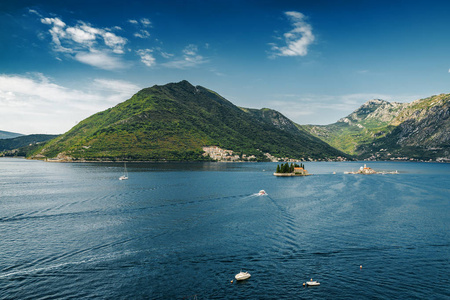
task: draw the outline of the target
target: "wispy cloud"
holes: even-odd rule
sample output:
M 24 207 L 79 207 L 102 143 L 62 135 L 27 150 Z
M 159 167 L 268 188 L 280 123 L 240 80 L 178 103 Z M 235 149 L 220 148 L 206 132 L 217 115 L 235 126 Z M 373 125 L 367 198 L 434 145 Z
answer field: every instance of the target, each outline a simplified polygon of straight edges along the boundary
M 130 59 L 130 54 L 135 54 L 143 64 L 149 67 L 153 67 L 157 65 L 168 68 L 185 69 L 197 67 L 210 61 L 202 55 L 198 46 L 194 44 L 190 44 L 180 51 L 178 55 L 168 52 L 161 48 L 162 42 L 156 40 L 147 42 L 147 48 L 134 48 L 137 44 L 141 45 L 141 43 L 132 38 L 149 39 L 151 35 L 149 30 L 154 27 L 152 23 L 148 18 L 134 19 L 130 19 L 126 21 L 130 25 L 124 29 L 118 26 L 113 26 L 110 28 L 104 28 L 96 27 L 89 23 L 80 20 L 64 22 L 60 17 L 43 17 L 39 14 L 39 19 L 41 23 L 49 26 L 48 32 L 39 33 L 39 37 L 43 40 L 48 36 L 51 37 L 51 45 L 57 60 L 71 59 L 90 66 L 110 71 L 123 69 L 130 66 L 131 62 L 125 60 L 125 57 Z M 208 50 L 210 45 L 206 42 L 201 49 Z M 31 10 L 28 12 L 33 15 L 38 14 Z M 130 30 L 135 33 L 126 33 Z M 126 35 L 129 39 L 125 38 Z
M 292 30 L 283 34 L 283 37 L 285 44 L 284 46 L 279 46 L 276 44 L 271 44 L 272 48 L 272 53 L 271 57 L 282 56 L 306 56 L 308 52 L 308 46 L 314 42 L 315 37 L 312 31 L 312 26 L 305 21 L 306 17 L 305 15 L 299 12 L 293 11 L 285 12 L 285 14 L 288 18 L 293 26 Z
M 92 50 L 93 51 L 88 51 L 84 52 L 80 51 L 75 54 L 74 59 L 82 63 L 90 65 L 101 69 L 108 70 L 114 70 L 126 68 L 127 64 L 123 62 L 120 58 L 116 57 L 104 52 Z
M 151 27 L 152 25 L 151 21 L 150 20 L 146 18 L 142 18 L 140 21 L 143 26 L 147 27 Z
M 134 33 L 134 36 L 139 38 L 146 39 L 144 38 L 148 38 L 150 37 L 150 33 L 146 30 L 141 30 L 138 32 Z
M 138 21 L 138 20 L 131 19 L 133 20 L 128 20 L 128 22 L 136 26 L 133 27 L 137 28 L 138 31 L 133 34 L 133 36 L 138 38 L 145 39 L 150 37 L 150 34 L 148 30 L 147 29 L 152 27 L 152 23 L 149 19 L 145 18 L 143 18 Z
M 191 44 L 186 47 L 185 47 L 182 52 L 184 54 L 180 57 L 178 57 L 171 61 L 161 64 L 164 66 L 169 68 L 173 68 L 184 69 L 197 66 L 208 62 L 208 60 L 203 57 L 203 56 L 199 54 L 198 46 L 193 44 Z
M 41 18 L 41 23 L 51 26 L 49 32 L 52 38 L 53 49 L 57 54 L 62 53 L 80 62 L 102 69 L 111 70 L 123 68 L 125 64 L 121 61 L 121 57 L 116 55 L 124 54 L 124 47 L 127 43 L 127 39 L 117 35 L 108 29 L 96 28 L 87 23 L 80 21 L 74 26 L 68 26 L 59 18 Z
M 141 49 L 136 51 L 137 53 L 141 58 L 142 64 L 143 62 L 146 66 L 151 67 L 155 65 L 156 63 L 156 61 L 152 54 L 153 50 L 149 49 Z
M 139 90 L 138 86 L 125 81 L 102 79 L 96 79 L 82 90 L 68 88 L 57 84 L 40 73 L 25 76 L 13 75 L 0 75 L 0 104 L 2 108 L 0 112 L 0 128 L 7 130 L 13 123 L 14 127 L 10 129 L 23 133 L 63 133 L 72 127 L 79 121 L 97 112 L 108 108 L 128 99 Z

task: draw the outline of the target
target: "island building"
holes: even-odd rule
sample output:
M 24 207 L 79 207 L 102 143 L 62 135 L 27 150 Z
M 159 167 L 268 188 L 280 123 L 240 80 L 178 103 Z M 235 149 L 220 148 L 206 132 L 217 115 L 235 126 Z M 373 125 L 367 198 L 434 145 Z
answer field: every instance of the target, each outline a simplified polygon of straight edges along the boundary
M 361 166 L 359 170 L 355 172 L 344 172 L 344 174 L 377 174 L 377 172 L 371 168 L 366 166 L 366 164 L 363 165 L 365 166 Z
M 294 170 L 294 174 L 298 176 L 310 175 L 307 170 L 301 167 L 295 167 Z
M 363 168 L 362 165 L 357 173 L 364 174 L 376 174 L 377 172 L 371 168 L 366 166 L 366 165 L 365 163 Z

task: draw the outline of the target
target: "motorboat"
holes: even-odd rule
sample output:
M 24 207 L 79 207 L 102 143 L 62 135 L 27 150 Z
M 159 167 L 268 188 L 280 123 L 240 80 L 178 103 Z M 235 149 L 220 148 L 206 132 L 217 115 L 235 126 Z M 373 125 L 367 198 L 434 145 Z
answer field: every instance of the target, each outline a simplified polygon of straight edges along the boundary
M 251 275 L 247 272 L 242 272 L 241 270 L 241 272 L 235 275 L 235 279 L 239 281 L 241 280 L 245 280 L 251 277 Z
M 259 195 L 266 195 L 266 192 L 264 190 L 260 190 L 258 194 Z
M 321 284 L 317 281 L 313 281 L 311 277 L 311 280 L 306 282 L 306 286 L 318 286 Z

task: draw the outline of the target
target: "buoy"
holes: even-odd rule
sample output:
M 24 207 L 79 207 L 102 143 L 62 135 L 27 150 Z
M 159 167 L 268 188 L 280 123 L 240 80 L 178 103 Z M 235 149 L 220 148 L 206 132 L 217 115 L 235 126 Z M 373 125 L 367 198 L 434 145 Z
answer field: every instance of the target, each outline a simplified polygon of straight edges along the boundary
M 307 284 L 303 283 L 303 287 L 304 286 Z
M 362 265 L 360 265 L 360 269 L 362 269 Z
M 231 283 L 233 283 L 233 280 L 231 280 Z

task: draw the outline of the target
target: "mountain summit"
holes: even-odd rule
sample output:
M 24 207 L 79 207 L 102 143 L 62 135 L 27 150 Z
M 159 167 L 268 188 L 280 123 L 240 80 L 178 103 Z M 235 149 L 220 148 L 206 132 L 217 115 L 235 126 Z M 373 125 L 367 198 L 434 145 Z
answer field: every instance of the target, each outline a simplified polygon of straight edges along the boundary
M 388 102 L 383 100 L 370 100 L 346 117 L 333 124 L 322 126 L 309 125 L 304 127 L 310 132 L 340 150 L 360 158 L 385 159 L 400 158 L 427 159 L 448 159 L 450 155 L 450 94 L 441 94 L 407 103 Z
M 301 159 L 317 159 L 334 158 L 345 155 L 314 136 L 299 129 L 289 120 L 274 110 L 268 116 L 266 110 L 259 110 L 239 108 L 213 91 L 200 86 L 194 86 L 185 80 L 180 82 L 146 88 L 133 95 L 130 99 L 114 107 L 93 115 L 82 121 L 66 133 L 54 139 L 34 153 L 34 157 L 58 158 L 66 160 L 144 160 L 149 161 L 172 160 L 178 161 L 189 160 L 204 160 L 202 146 L 216 146 L 235 151 L 241 154 L 254 155 L 262 161 L 265 157 L 265 153 L 278 157 L 287 157 Z

